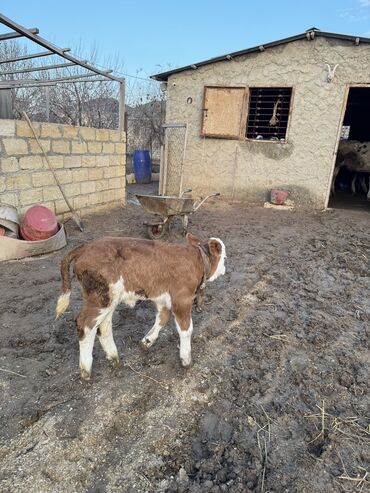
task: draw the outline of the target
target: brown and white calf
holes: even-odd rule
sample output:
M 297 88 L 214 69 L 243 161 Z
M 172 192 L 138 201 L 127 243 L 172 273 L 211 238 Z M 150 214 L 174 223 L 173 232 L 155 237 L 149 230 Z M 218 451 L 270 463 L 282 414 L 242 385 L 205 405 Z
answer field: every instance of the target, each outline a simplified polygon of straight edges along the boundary
M 370 142 L 362 142 L 355 140 L 344 140 L 339 142 L 337 154 L 337 158 L 333 174 L 331 190 L 332 194 L 335 195 L 335 180 L 341 168 L 346 167 L 349 171 L 353 172 L 353 176 L 351 184 L 352 195 L 356 193 L 356 181 L 359 176 L 361 188 L 367 195 L 367 200 L 370 200 Z
M 114 364 L 119 364 L 119 358 L 112 332 L 112 317 L 115 309 L 120 302 L 134 308 L 136 301 L 150 299 L 155 303 L 157 310 L 156 320 L 153 326 L 141 341 L 142 347 L 149 348 L 157 338 L 161 329 L 165 326 L 173 313 L 180 339 L 180 358 L 183 366 L 189 366 L 191 362 L 191 338 L 193 327 L 191 314 L 193 301 L 206 282 L 211 282 L 225 273 L 226 246 L 220 239 L 212 238 L 205 242 L 188 233 L 186 244 L 170 244 L 142 239 L 106 237 L 76 248 L 64 257 L 61 264 L 61 271 L 63 292 L 57 301 L 56 314 L 58 318 L 69 306 L 71 288 L 70 273 L 70 265 L 74 260 L 74 272 L 81 286 L 84 299 L 84 305 L 77 318 L 77 328 L 79 337 L 81 378 L 89 379 L 91 374 L 93 344 L 97 334 L 107 358 Z

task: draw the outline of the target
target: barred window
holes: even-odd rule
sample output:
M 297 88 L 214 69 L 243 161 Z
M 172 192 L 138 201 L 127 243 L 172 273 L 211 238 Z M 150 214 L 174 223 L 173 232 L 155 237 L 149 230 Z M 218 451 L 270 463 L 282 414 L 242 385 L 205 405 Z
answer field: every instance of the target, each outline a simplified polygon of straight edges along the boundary
M 290 111 L 292 88 L 249 88 L 249 100 L 246 131 L 246 137 L 249 139 L 264 140 L 285 140 L 286 136 Z

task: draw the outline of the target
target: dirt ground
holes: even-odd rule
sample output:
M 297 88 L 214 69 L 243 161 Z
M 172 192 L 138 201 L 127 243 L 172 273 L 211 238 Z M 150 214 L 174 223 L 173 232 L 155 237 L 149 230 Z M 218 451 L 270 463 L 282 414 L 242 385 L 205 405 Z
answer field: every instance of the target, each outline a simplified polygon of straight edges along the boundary
M 207 287 L 207 303 L 201 313 L 194 312 L 193 365 L 187 372 L 179 364 L 177 335 L 172 321 L 148 353 L 141 351 L 138 342 L 153 323 L 156 312 L 149 302 L 140 302 L 134 310 L 121 305 L 114 317 L 115 338 L 122 358 L 122 368 L 113 371 L 96 343 L 92 383 L 82 384 L 78 377 L 78 340 L 74 322 L 82 300 L 75 281 L 69 310 L 59 321 L 54 319 L 55 304 L 60 291 L 59 262 L 68 249 L 100 235 L 141 236 L 146 232 L 141 224 L 146 215 L 131 202 L 125 209 L 85 219 L 86 232 L 80 233 L 70 221 L 67 226 L 70 245 L 60 252 L 32 260 L 1 263 L 0 304 L 0 440 L 0 492 L 5 493 L 119 493 L 170 492 L 211 493 L 284 492 L 314 493 L 363 492 L 370 490 L 369 412 L 369 335 L 370 301 L 369 261 L 370 257 L 369 215 L 368 211 L 329 211 L 324 213 L 284 212 L 217 202 L 202 208 L 191 220 L 191 231 L 204 237 L 222 237 L 227 247 L 227 274 Z M 175 227 L 169 240 L 183 241 Z

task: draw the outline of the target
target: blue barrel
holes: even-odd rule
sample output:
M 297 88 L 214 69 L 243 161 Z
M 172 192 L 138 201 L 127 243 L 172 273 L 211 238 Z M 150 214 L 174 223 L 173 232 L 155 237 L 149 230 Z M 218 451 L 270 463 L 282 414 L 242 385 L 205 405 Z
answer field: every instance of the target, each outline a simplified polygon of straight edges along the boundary
M 134 172 L 136 183 L 142 184 L 151 183 L 152 173 L 151 158 L 148 150 L 135 150 L 133 154 L 133 160 Z

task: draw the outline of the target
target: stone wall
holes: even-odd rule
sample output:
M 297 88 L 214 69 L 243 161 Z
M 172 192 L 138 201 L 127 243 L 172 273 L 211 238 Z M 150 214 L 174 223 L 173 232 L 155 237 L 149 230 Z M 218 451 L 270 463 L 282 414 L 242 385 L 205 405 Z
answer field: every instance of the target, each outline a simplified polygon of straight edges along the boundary
M 75 209 L 84 214 L 123 205 L 125 201 L 125 170 L 126 136 L 120 131 L 44 123 L 34 123 L 35 130 L 63 188 L 66 195 Z M 19 213 L 23 213 L 29 206 L 37 204 L 45 205 L 62 218 L 67 214 L 68 209 L 50 171 L 39 147 L 26 121 L 0 120 L 0 203 L 12 204 L 18 208 Z
M 269 188 L 282 187 L 290 191 L 295 203 L 307 207 L 322 208 L 326 205 L 335 159 L 342 112 L 348 86 L 359 84 L 370 84 L 370 52 L 367 45 L 315 37 L 314 41 L 300 40 L 234 59 L 203 66 L 172 75 L 168 81 L 168 94 L 166 116 L 166 123 L 187 123 L 189 130 L 184 169 L 183 188 L 192 188 L 196 196 L 219 190 L 223 196 L 260 204 L 266 199 Z M 290 126 L 288 130 L 286 144 L 243 139 L 238 140 L 201 137 L 201 127 L 204 91 L 206 85 L 253 87 L 293 87 Z M 338 65 L 332 82 L 327 82 L 327 64 Z

